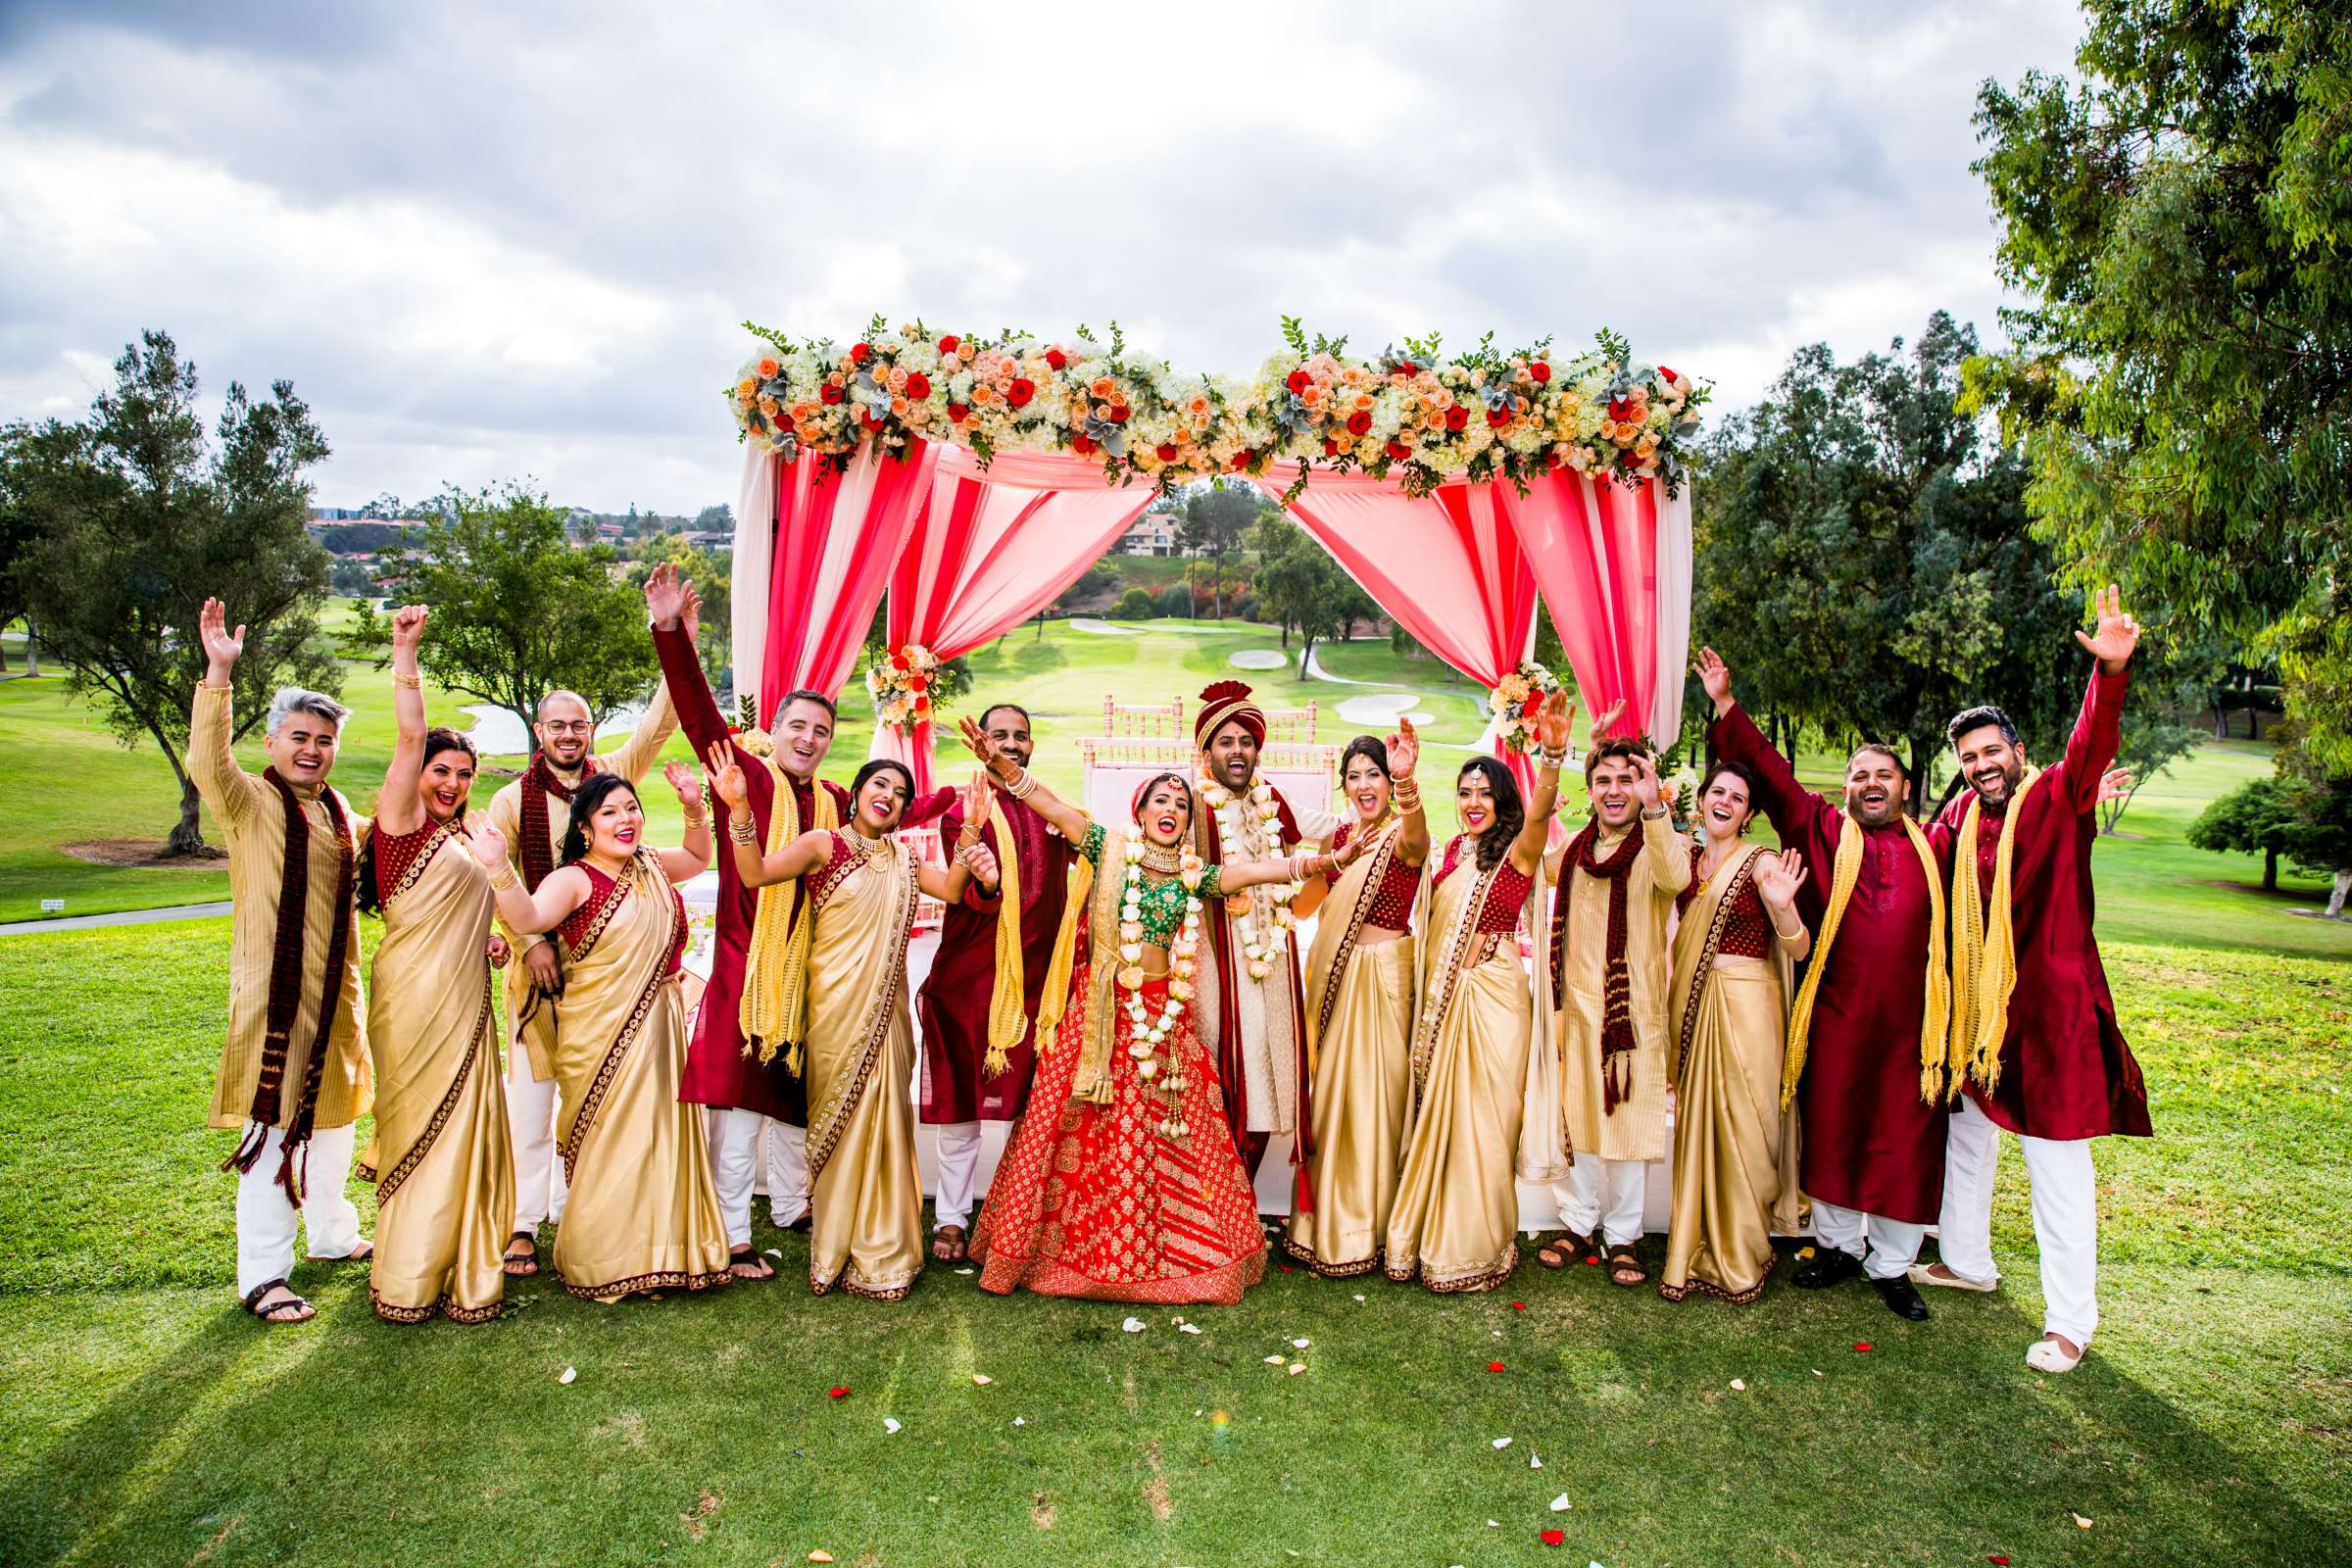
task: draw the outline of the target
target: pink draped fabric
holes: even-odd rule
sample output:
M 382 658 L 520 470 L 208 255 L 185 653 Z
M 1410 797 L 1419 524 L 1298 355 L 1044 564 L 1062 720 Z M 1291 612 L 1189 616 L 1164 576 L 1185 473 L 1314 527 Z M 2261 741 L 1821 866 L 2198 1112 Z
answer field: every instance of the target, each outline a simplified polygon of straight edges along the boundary
M 818 461 L 808 457 L 776 468 L 769 596 L 758 693 L 760 717 L 770 722 L 774 706 L 787 692 L 804 687 L 834 696 L 849 677 L 896 560 L 929 492 L 942 449 L 917 439 L 903 457 L 881 457 L 865 446 L 839 476 L 820 477 Z
M 1017 625 L 1052 603 L 1109 548 L 1152 498 L 1152 489 L 1139 480 L 1117 488 L 1104 485 L 1101 461 L 1074 455 L 1012 453 L 998 455 L 985 470 L 964 448 L 941 450 L 925 500 L 917 509 L 891 574 L 886 635 L 891 647 L 919 644 L 944 661 L 959 657 Z M 934 788 L 933 725 L 922 719 L 903 735 L 887 724 L 878 728 L 873 751 L 906 761 L 913 772 L 918 796 Z
M 1496 492 L 1511 493 L 1509 484 L 1451 484 L 1426 499 L 1407 499 L 1394 483 L 1358 473 L 1315 475 L 1290 512 L 1410 635 L 1470 679 L 1491 689 L 1528 654 L 1533 638 L 1539 580 L 1524 553 Z M 1296 477 L 1296 465 L 1273 465 L 1257 482 L 1271 494 L 1280 495 Z M 1533 785 L 1530 760 L 1498 748 L 1524 789 Z

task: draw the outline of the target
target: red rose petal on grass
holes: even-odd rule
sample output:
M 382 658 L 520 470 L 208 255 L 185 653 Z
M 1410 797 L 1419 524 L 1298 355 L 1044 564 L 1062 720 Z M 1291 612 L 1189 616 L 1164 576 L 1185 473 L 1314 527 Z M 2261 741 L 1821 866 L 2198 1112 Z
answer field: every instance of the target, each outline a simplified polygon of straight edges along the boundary
M 1527 1310 L 1526 1303 L 1514 1300 L 1509 1304 L 1513 1310 Z
M 1597 1255 L 1587 1255 L 1584 1260 L 1587 1265 L 1596 1265 L 1601 1261 Z
M 845 1397 L 850 1394 L 851 1390 L 845 1386 L 837 1386 L 827 1389 L 829 1398 L 838 1399 Z
M 1987 1555 L 1986 1561 L 1991 1564 L 1999 1565 L 1999 1568 L 2007 1568 L 2011 1560 L 2007 1555 Z
M 1286 1263 L 1279 1265 L 1280 1272 L 1285 1273 L 1289 1273 L 1294 1272 L 1293 1266 Z
M 1500 1359 L 1488 1362 L 1487 1370 L 1491 1373 L 1502 1373 L 1505 1369 L 1505 1365 Z
M 1563 1544 L 1565 1540 L 1564 1531 L 1557 1529 L 1547 1529 L 1540 1533 L 1540 1539 L 1545 1546 L 1559 1546 Z
M 1869 1352 L 1874 1348 L 1871 1342 L 1854 1342 L 1852 1348 L 1857 1352 Z

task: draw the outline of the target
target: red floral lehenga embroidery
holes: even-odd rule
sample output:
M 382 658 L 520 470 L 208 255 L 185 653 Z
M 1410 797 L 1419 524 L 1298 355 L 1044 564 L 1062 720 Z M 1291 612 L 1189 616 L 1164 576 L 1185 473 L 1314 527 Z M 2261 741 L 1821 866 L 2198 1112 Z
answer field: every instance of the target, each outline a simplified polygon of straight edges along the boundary
M 1183 1062 L 1182 1117 L 1191 1130 L 1181 1143 L 1163 1135 L 1168 1097 L 1139 1079 L 1126 1046 L 1130 1025 L 1122 1009 L 1112 1058 L 1110 1103 L 1072 1101 L 1069 1090 L 1085 1046 L 1079 1008 L 1064 1018 L 1054 1050 L 1040 1054 L 1027 1110 L 1016 1124 L 973 1233 L 970 1254 L 982 1263 L 981 1288 L 1003 1295 L 1022 1286 L 1039 1295 L 1139 1302 L 1234 1304 L 1265 1270 L 1265 1245 L 1250 1178 L 1234 1147 L 1212 1059 L 1198 1040 L 1188 1008 L 1165 1047 Z M 1165 991 L 1154 983 L 1145 993 L 1155 1014 Z M 1083 969 L 1072 982 L 1074 995 L 1087 996 L 1090 979 Z

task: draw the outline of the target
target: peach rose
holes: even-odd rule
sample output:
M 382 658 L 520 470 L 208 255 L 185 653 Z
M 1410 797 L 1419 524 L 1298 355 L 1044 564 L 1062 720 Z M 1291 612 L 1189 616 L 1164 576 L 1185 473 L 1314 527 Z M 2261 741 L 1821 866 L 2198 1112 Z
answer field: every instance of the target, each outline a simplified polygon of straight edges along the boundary
M 1102 376 L 1094 380 L 1088 390 L 1094 398 L 1112 402 L 1116 386 L 1112 377 Z
M 757 374 L 761 379 L 767 379 L 775 376 L 780 367 L 778 361 L 772 357 L 763 357 L 758 362 Z
M 757 382 L 753 378 L 747 377 L 737 382 L 736 393 L 739 401 L 747 404 L 751 403 L 757 392 Z

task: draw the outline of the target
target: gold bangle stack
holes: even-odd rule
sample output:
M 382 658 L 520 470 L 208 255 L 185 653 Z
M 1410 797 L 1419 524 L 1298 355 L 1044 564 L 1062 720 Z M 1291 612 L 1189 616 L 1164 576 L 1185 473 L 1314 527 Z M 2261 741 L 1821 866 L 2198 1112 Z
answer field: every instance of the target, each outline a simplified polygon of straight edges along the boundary
M 489 885 L 494 893 L 503 892 L 516 886 L 519 880 L 514 871 L 511 862 L 502 860 L 489 874 Z
M 757 825 L 746 815 L 730 818 L 729 835 L 731 840 L 736 843 L 756 847 L 758 843 Z
M 1563 748 L 1557 751 L 1544 750 L 1539 753 L 1539 762 L 1541 767 L 1558 771 L 1562 769 L 1567 760 L 1567 750 Z
M 420 676 L 394 671 L 392 677 L 394 686 L 421 691 L 421 681 Z
M 1025 769 L 1016 769 L 1015 778 L 1005 782 L 1005 787 L 1009 796 L 1016 801 L 1026 801 L 1038 786 L 1038 781 Z
M 1400 812 L 1411 812 L 1421 809 L 1420 792 L 1411 775 L 1406 775 L 1393 779 L 1392 796 L 1394 804 Z

